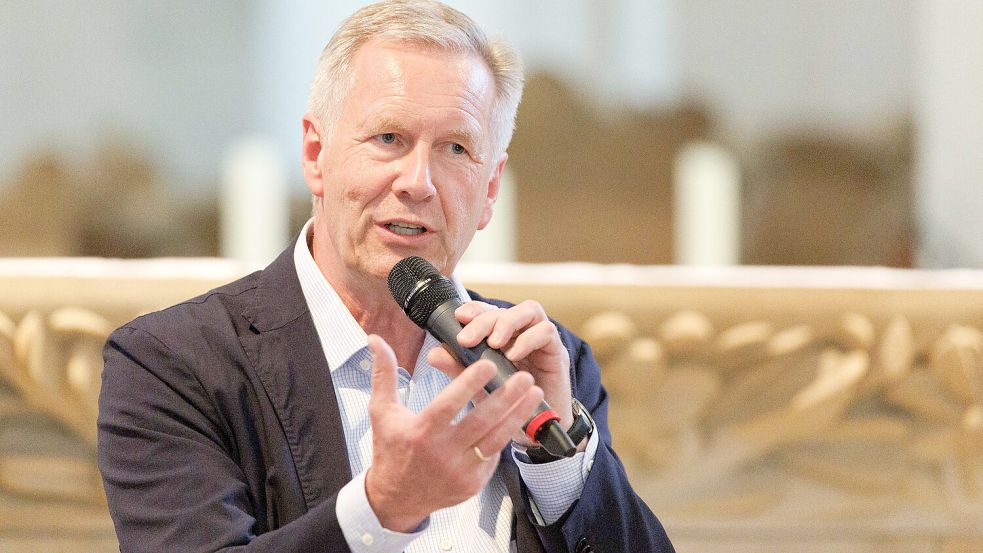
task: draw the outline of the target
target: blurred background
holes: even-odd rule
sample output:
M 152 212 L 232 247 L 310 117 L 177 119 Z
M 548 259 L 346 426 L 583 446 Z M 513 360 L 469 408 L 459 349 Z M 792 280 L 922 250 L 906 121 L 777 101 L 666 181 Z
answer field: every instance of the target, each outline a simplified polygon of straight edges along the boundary
M 883 265 L 899 267 L 983 267 L 983 155 L 983 37 L 983 2 L 897 0 L 614 0 L 607 2 L 457 0 L 448 2 L 520 48 L 527 65 L 527 88 L 510 154 L 509 187 L 501 203 L 494 240 L 479 241 L 471 256 L 488 260 L 791 265 Z M 298 166 L 300 123 L 316 58 L 340 20 L 366 1 L 233 0 L 155 2 L 41 0 L 0 5 L 0 256 L 242 256 L 234 242 L 249 231 L 233 223 L 259 204 L 268 216 L 249 218 L 253 228 L 271 234 L 270 245 L 248 262 L 263 264 L 285 245 L 309 214 L 309 202 Z
M 514 263 L 461 263 L 459 277 L 492 298 L 533 299 L 591 343 L 610 394 L 610 427 L 636 490 L 662 518 L 679 550 L 709 553 L 983 553 L 983 270 L 983 251 L 983 0 L 498 0 L 450 0 L 492 34 L 503 35 L 519 48 L 527 64 L 527 87 L 494 220 L 477 237 L 465 260 Z M 0 551 L 118 551 L 96 464 L 96 426 L 104 341 L 110 330 L 141 313 L 175 303 L 268 263 L 294 237 L 311 210 L 299 163 L 301 122 L 316 58 L 341 20 L 366 1 L 326 0 L 0 1 Z

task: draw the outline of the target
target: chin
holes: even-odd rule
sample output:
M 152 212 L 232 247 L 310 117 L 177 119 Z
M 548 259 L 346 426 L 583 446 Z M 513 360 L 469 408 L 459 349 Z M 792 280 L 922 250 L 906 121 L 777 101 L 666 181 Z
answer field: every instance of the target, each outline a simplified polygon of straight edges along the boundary
M 361 265 L 363 270 L 369 277 L 381 280 L 386 283 L 389 274 L 394 265 L 405 257 L 415 254 L 403 254 L 396 252 L 388 251 L 386 252 L 379 252 L 370 254 Z
M 387 281 L 389 272 L 395 264 L 406 257 L 417 256 L 424 258 L 432 264 L 443 274 L 448 275 L 453 269 L 452 261 L 445 252 L 409 249 L 405 250 L 388 249 L 369 254 L 363 261 L 362 267 L 370 276 Z

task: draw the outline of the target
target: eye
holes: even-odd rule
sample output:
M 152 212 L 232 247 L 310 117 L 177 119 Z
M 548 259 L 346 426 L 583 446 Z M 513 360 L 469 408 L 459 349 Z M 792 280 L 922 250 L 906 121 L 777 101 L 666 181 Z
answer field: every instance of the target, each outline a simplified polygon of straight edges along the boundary
M 467 150 L 461 145 L 457 143 L 453 143 L 451 147 L 452 152 L 456 154 L 463 154 L 467 152 Z
M 395 143 L 396 139 L 395 133 L 384 133 L 379 135 L 379 139 L 386 144 L 391 144 Z

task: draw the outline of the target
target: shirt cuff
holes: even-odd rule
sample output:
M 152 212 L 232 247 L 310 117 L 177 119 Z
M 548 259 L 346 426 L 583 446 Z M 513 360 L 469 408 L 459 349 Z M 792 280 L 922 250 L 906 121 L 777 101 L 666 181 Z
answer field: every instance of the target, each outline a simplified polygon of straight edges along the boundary
M 425 531 L 429 524 L 429 518 L 425 519 L 413 533 L 403 533 L 391 531 L 383 527 L 370 506 L 365 490 L 365 472 L 362 472 L 339 490 L 336 505 L 336 514 L 340 527 L 352 553 L 400 553 Z
M 543 525 L 548 525 L 557 521 L 579 498 L 594 461 L 600 433 L 594 430 L 589 437 L 586 450 L 573 456 L 546 463 L 536 464 L 530 463 L 527 456 L 512 449 L 512 456 L 519 470 L 522 479 L 530 493 L 533 511 L 539 513 Z

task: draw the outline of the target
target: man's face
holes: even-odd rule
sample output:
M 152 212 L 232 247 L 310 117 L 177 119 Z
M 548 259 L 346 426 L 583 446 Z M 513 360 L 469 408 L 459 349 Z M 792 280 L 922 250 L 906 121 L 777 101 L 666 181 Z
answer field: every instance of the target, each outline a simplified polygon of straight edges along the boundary
M 341 278 L 370 276 L 384 278 L 397 261 L 412 254 L 426 258 L 445 274 L 452 271 L 475 233 L 489 222 L 506 156 L 494 156 L 490 132 L 495 82 L 481 58 L 406 45 L 369 42 L 361 48 L 353 61 L 354 81 L 328 140 L 316 153 L 311 146 L 311 131 L 321 132 L 314 120 L 305 117 L 305 180 L 318 201 L 315 210 L 315 258 L 328 275 L 342 270 Z

